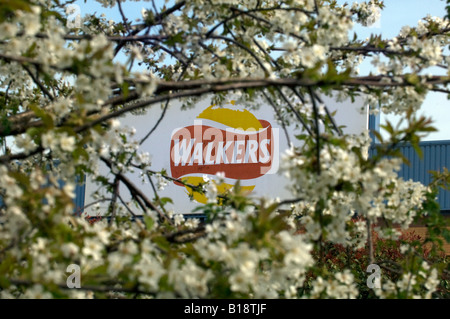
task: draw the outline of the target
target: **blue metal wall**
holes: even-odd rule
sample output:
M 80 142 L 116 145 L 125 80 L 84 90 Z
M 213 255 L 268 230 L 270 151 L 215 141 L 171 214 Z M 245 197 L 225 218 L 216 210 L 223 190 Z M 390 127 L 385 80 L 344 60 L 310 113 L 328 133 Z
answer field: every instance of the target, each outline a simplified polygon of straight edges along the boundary
M 442 171 L 444 167 L 450 170 L 450 140 L 442 140 L 438 141 L 433 141 L 421 142 L 420 145 L 423 155 L 422 160 L 411 145 L 404 145 L 400 147 L 402 154 L 410 161 L 410 165 L 403 164 L 399 173 L 399 176 L 406 180 L 412 179 L 427 185 L 432 181 L 432 176 L 428 171 Z M 442 213 L 450 213 L 450 191 L 440 190 L 438 200 Z M 370 115 L 369 118 L 368 127 L 371 133 L 370 135 L 374 143 L 379 142 L 371 131 L 380 131 L 380 114 L 376 115 Z M 370 155 L 373 155 L 374 149 L 370 149 Z
M 444 167 L 450 170 L 450 140 L 444 141 L 429 141 L 420 143 L 420 147 L 423 153 L 423 158 L 421 159 L 412 146 L 408 145 L 402 146 L 400 149 L 402 153 L 410 162 L 410 166 L 403 164 L 399 175 L 406 180 L 409 179 L 422 182 L 424 185 L 428 185 L 432 180 L 432 176 L 429 171 L 442 171 Z M 440 190 L 438 200 L 442 211 L 450 212 L 450 191 Z
M 402 153 L 409 161 L 411 165 L 403 164 L 398 174 L 401 177 L 405 180 L 411 179 L 420 182 L 425 185 L 427 185 L 433 180 L 430 171 L 442 171 L 444 167 L 450 170 L 450 140 L 443 140 L 441 141 L 429 141 L 420 143 L 420 147 L 424 156 L 421 159 L 419 156 L 411 145 L 402 145 L 399 148 Z M 450 191 L 441 189 L 438 196 L 438 200 L 442 213 L 450 213 Z M 370 154 L 371 156 L 375 150 L 371 148 Z
M 84 206 L 85 202 L 85 190 L 86 186 L 85 183 L 80 184 L 77 179 L 77 182 L 75 190 L 75 197 L 73 200 L 74 206 L 75 204 L 74 211 L 75 214 L 79 214 L 82 210 Z M 0 209 L 4 205 L 2 197 L 0 195 Z M 60 187 L 64 187 L 64 183 L 61 181 L 59 181 Z
M 75 204 L 74 213 L 76 214 L 80 214 L 85 204 L 85 191 L 86 185 L 85 183 L 81 184 L 77 183 L 76 186 L 75 191 L 74 206 Z

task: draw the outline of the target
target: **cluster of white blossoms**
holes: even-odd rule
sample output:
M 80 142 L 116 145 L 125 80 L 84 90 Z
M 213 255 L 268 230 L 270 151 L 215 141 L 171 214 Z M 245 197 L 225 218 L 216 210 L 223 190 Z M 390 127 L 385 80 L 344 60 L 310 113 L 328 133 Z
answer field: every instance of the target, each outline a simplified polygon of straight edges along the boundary
M 59 15 L 60 3 L 42 0 L 37 5 L 9 16 L 0 9 L 0 118 L 1 144 L 0 159 L 0 263 L 7 279 L 0 281 L 0 296 L 7 298 L 48 298 L 65 295 L 76 298 L 92 298 L 113 283 L 110 289 L 159 298 L 197 298 L 220 297 L 251 298 L 355 298 L 359 296 L 357 277 L 347 269 L 334 269 L 332 274 L 323 272 L 316 259 L 317 243 L 331 243 L 357 249 L 367 245 L 369 223 L 380 218 L 407 228 L 421 210 L 428 189 L 421 184 L 397 178 L 400 160 L 387 158 L 373 161 L 368 157 L 370 142 L 368 135 L 335 137 L 325 134 L 287 152 L 281 169 L 292 182 L 291 189 L 295 204 L 288 211 L 278 210 L 279 200 L 268 198 L 264 205 L 229 191 L 232 205 L 216 200 L 224 174 L 203 180 L 208 203 L 199 209 L 208 216 L 206 224 L 165 208 L 163 203 L 139 193 L 139 185 L 125 185 L 126 177 L 139 170 L 141 180 L 156 178 L 156 190 L 163 190 L 171 178 L 153 171 L 150 153 L 141 151 L 136 129 L 120 126 L 119 116 L 126 112 L 138 115 L 147 106 L 181 95 L 188 96 L 185 107 L 195 106 L 197 95 L 211 89 L 219 103 L 223 98 L 220 85 L 207 83 L 225 79 L 225 87 L 235 89 L 236 100 L 255 108 L 261 95 L 253 85 L 244 91 L 249 80 L 274 81 L 267 89 L 283 124 L 291 124 L 300 117 L 313 127 L 315 113 L 306 90 L 310 88 L 321 95 L 320 85 L 339 89 L 338 100 L 360 92 L 371 105 L 380 105 L 380 111 L 403 114 L 407 110 L 417 110 L 428 91 L 436 89 L 423 74 L 432 66 L 448 71 L 449 60 L 443 47 L 449 43 L 447 34 L 433 35 L 448 28 L 448 20 L 428 17 L 415 28 L 404 27 L 398 37 L 386 42 L 382 40 L 351 41 L 348 36 L 355 21 L 368 26 L 378 21 L 380 3 L 376 0 L 349 5 L 338 5 L 331 1 L 295 0 L 282 2 L 273 0 L 165 1 L 166 7 L 155 0 L 143 13 L 139 23 L 128 26 L 95 14 L 84 17 L 80 28 L 71 29 Z M 438 288 L 439 276 L 437 269 L 423 264 L 417 273 L 407 272 L 396 282 L 387 280 L 376 293 L 381 299 L 404 294 L 429 298 Z M 85 177 L 99 182 L 93 212 L 104 215 L 106 211 L 114 211 L 114 218 L 95 221 L 86 209 L 79 219 L 74 214 L 75 180 Z M 348 69 L 351 77 L 359 74 L 358 67 L 367 56 L 382 55 L 371 60 L 377 72 L 366 77 L 370 80 L 380 78 L 375 91 L 370 85 L 356 85 L 367 80 L 364 76 L 354 79 L 356 84 L 340 87 L 347 76 L 333 73 Z M 75 263 L 81 267 L 82 280 L 94 283 L 90 292 L 66 291 L 67 265 Z M 133 198 L 125 203 L 120 193 L 125 186 Z M 380 237 L 395 237 L 395 231 L 379 229 Z M 119 4 L 115 0 L 98 0 L 106 8 Z M 318 103 L 320 118 L 326 117 L 324 105 Z M 299 81 L 282 87 L 276 80 Z M 127 62 L 120 63 L 123 53 Z M 125 220 L 130 214 L 135 220 Z
M 30 9 L 31 12 L 22 11 L 18 11 L 15 17 L 15 23 L 7 22 L 3 22 L 0 27 L 1 27 L 2 31 L 0 34 L 0 39 L 5 39 L 10 37 L 14 37 L 18 32 L 22 32 L 26 36 L 33 36 L 40 31 L 41 27 L 40 15 L 41 11 L 41 7 L 37 6 L 31 6 Z
M 379 20 L 381 16 L 381 12 L 380 7 L 376 5 L 375 1 L 372 1 L 368 2 L 363 2 L 359 3 L 354 1 L 351 7 L 351 10 L 356 11 L 358 14 L 358 22 L 365 26 L 370 26 L 374 24 Z
M 424 299 L 432 299 L 434 294 L 437 290 L 440 282 L 437 269 L 431 267 L 424 260 L 420 266 L 420 271 L 413 273 L 410 272 L 402 274 L 401 279 L 395 282 L 389 279 L 385 280 L 381 279 L 381 288 L 377 289 L 373 289 L 378 297 L 383 299 L 388 298 L 401 298 Z
M 91 140 L 88 146 L 92 162 L 92 156 L 98 160 L 99 156 L 107 158 L 113 158 L 120 155 L 129 154 L 125 157 L 125 161 L 130 161 L 132 158 L 135 165 L 148 165 L 150 162 L 150 155 L 146 152 L 139 149 L 140 144 L 136 137 L 136 129 L 125 125 L 121 125 L 120 120 L 114 119 L 109 122 L 109 130 L 99 133 L 92 131 L 90 136 Z M 133 168 L 126 163 L 118 162 L 116 169 L 125 171 L 129 170 L 133 172 Z
M 56 135 L 55 132 L 50 131 L 46 134 L 42 136 L 42 146 L 49 149 L 53 152 L 55 152 L 59 150 L 65 152 L 70 152 L 74 150 L 75 144 L 75 137 L 73 136 L 68 136 L 68 134 L 64 132 L 60 134 Z
M 156 173 L 158 174 L 155 174 L 157 186 L 158 190 L 164 190 L 164 189 L 169 183 L 167 179 L 163 177 L 160 173 Z
M 219 221 L 207 226 L 208 236 L 197 241 L 194 245 L 200 255 L 204 264 L 215 267 L 220 265 L 222 274 L 228 281 L 231 291 L 248 295 L 254 298 L 274 298 L 281 293 L 289 297 L 296 297 L 294 292 L 302 287 L 307 269 L 314 263 L 310 253 L 312 246 L 305 241 L 301 235 L 296 234 L 291 230 L 283 230 L 271 238 L 262 239 L 270 241 L 271 245 L 279 246 L 280 252 L 283 252 L 281 256 L 275 256 L 263 245 L 259 247 L 240 241 L 252 233 L 252 228 L 255 227 L 253 219 L 255 217 L 254 213 L 240 213 L 232 212 L 223 224 Z
M 315 44 L 311 47 L 302 48 L 300 58 L 301 56 L 301 64 L 306 68 L 310 68 L 315 67 L 316 63 L 324 61 L 326 56 L 325 55 L 326 50 L 323 46 L 316 44 Z M 290 54 L 290 58 L 292 58 L 292 55 Z
M 173 255 L 167 255 L 154 241 L 147 239 L 138 242 L 129 231 L 117 227 L 112 234 L 103 220 L 91 225 L 81 221 L 76 223 L 90 235 L 81 242 L 64 244 L 61 248 L 44 238 L 38 238 L 31 248 L 33 281 L 50 280 L 55 284 L 64 285 L 64 264 L 53 264 L 51 269 L 46 268 L 54 249 L 60 251 L 67 260 L 79 260 L 85 278 L 89 278 L 89 273 L 100 267 L 105 267 L 109 276 L 136 281 L 138 289 L 160 298 L 175 297 L 189 298 L 210 296 L 214 289 L 228 289 L 236 296 L 246 296 L 254 298 L 275 298 L 281 294 L 287 297 L 296 297 L 296 291 L 302 287 L 308 267 L 314 265 L 310 253 L 312 246 L 304 241 L 301 235 L 295 234 L 293 230 L 283 230 L 268 237 L 261 238 L 266 244 L 259 243 L 246 239 L 253 232 L 257 232 L 256 215 L 252 213 L 232 212 L 225 220 L 216 225 L 216 233 L 208 231 L 206 236 L 192 244 L 192 248 L 200 260 L 196 261 L 186 255 L 182 246 L 179 252 L 173 251 Z M 240 229 L 231 240 L 229 236 L 229 229 Z M 4 292 L 20 296 L 19 292 L 14 287 Z M 162 278 L 167 278 L 168 287 L 162 284 Z M 131 227 L 139 229 L 142 225 L 138 222 Z M 274 252 L 267 245 L 279 247 Z M 269 219 L 277 218 L 275 213 Z M 87 298 L 83 294 L 78 297 Z M 119 239 L 118 244 L 113 244 Z M 112 252 L 106 253 L 111 248 Z
M 6 167 L 0 164 L 0 179 L 1 191 L 2 205 L 6 205 L 6 209 L 0 215 L 0 240 L 3 241 L 8 242 L 12 240 L 17 240 L 30 229 L 30 222 L 26 215 L 19 206 L 18 202 L 21 198 L 23 194 L 23 190 L 11 176 Z M 15 253 L 21 254 L 18 249 Z
M 192 41 L 178 41 L 177 46 L 181 51 L 192 52 L 204 52 L 201 54 L 196 54 L 189 66 L 188 73 L 194 74 L 193 70 L 199 70 L 201 75 L 205 78 L 227 78 L 231 76 L 250 77 L 271 77 L 298 69 L 308 68 L 324 62 L 328 56 L 327 52 L 330 46 L 339 46 L 348 43 L 348 32 L 352 27 L 352 12 L 344 6 L 339 6 L 339 15 L 335 14 L 335 8 L 325 4 L 316 9 L 314 1 L 307 0 L 280 4 L 276 1 L 266 1 L 261 5 L 268 10 L 255 10 L 253 2 L 227 1 L 225 6 L 220 6 L 216 3 L 197 1 L 186 3 L 183 8 L 184 12 L 193 12 L 192 18 L 174 15 L 167 19 L 164 29 L 168 36 L 177 36 L 188 32 L 192 32 Z M 252 18 L 258 20 L 258 25 L 249 25 L 242 29 L 232 24 L 226 25 L 230 33 L 221 35 L 223 28 L 220 22 L 223 16 L 229 13 L 229 6 L 236 8 L 244 18 Z M 308 23 L 311 19 L 315 19 L 317 27 L 312 29 Z M 278 47 L 285 51 L 281 56 L 272 49 Z M 236 41 L 241 41 L 245 43 L 245 47 L 236 45 Z M 221 63 L 222 59 L 227 59 L 231 63 Z M 261 26 L 265 27 L 263 32 Z
M 341 299 L 354 299 L 358 297 L 359 292 L 354 281 L 354 276 L 348 269 L 343 272 L 339 272 L 335 274 L 334 279 L 325 280 L 320 276 L 314 280 L 311 284 L 313 288 L 309 297 L 316 299 L 322 298 Z
M 401 160 L 393 158 L 383 158 L 372 167 L 365 166 L 367 162 L 367 155 L 370 139 L 365 134 L 351 140 L 345 149 L 340 146 L 326 145 L 320 150 L 320 174 L 317 170 L 316 159 L 303 155 L 311 153 L 304 148 L 301 155 L 292 149 L 285 154 L 282 164 L 282 168 L 286 176 L 293 181 L 291 189 L 295 195 L 303 201 L 295 208 L 294 213 L 304 216 L 301 220 L 307 231 L 307 235 L 315 241 L 322 235 L 332 242 L 347 245 L 363 245 L 365 228 L 362 220 L 356 230 L 361 235 L 357 241 L 347 228 L 347 222 L 357 215 L 374 221 L 381 217 L 407 228 L 416 216 L 416 212 L 420 209 L 429 189 L 419 182 L 405 181 L 397 176 L 397 172 L 400 168 Z M 325 216 L 329 215 L 334 218 L 325 228 L 315 216 L 318 209 Z M 351 149 L 363 150 L 360 155 Z
M 425 90 L 421 92 L 417 91 L 414 87 L 410 86 L 404 87 L 399 87 L 395 89 L 390 92 L 386 92 L 379 95 L 368 94 L 366 97 L 366 101 L 372 105 L 380 105 L 383 113 L 387 114 L 391 113 L 399 115 L 411 109 L 416 111 L 419 110 L 425 98 L 427 91 Z
M 2 188 L 5 190 L 5 195 L 6 195 L 3 199 L 8 206 L 9 206 L 15 203 L 13 202 L 18 199 L 23 195 L 23 191 L 20 186 L 16 183 L 15 179 L 11 176 L 11 174 L 5 166 L 1 165 L 0 166 L 0 180 Z

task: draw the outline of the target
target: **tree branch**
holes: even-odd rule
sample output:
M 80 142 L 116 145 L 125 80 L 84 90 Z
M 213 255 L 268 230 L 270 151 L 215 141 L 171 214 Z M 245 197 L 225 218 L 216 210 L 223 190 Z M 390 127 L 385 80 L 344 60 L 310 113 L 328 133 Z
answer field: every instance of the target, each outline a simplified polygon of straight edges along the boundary
M 158 213 L 161 222 L 166 221 L 170 223 L 170 225 L 174 223 L 162 212 L 142 193 L 140 189 L 135 186 L 126 176 L 119 172 L 115 173 L 116 177 L 129 189 L 131 193 L 134 197 L 138 197 L 144 201 L 146 207 Z M 100 158 L 111 170 L 113 167 L 113 162 L 110 160 L 104 157 L 100 157 Z

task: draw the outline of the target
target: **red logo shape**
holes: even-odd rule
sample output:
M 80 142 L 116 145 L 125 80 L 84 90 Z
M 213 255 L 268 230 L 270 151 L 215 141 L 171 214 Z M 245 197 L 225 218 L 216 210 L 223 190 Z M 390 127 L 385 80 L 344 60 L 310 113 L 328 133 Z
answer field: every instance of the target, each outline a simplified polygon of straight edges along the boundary
M 271 169 L 274 153 L 273 134 L 271 124 L 264 120 L 258 120 L 263 128 L 257 131 L 246 131 L 232 128 L 222 129 L 202 124 L 201 121 L 195 121 L 193 125 L 176 130 L 172 135 L 170 149 L 170 165 L 172 177 L 179 178 L 191 174 L 209 174 L 214 175 L 219 172 L 224 172 L 226 178 L 246 180 L 254 179 L 264 175 Z

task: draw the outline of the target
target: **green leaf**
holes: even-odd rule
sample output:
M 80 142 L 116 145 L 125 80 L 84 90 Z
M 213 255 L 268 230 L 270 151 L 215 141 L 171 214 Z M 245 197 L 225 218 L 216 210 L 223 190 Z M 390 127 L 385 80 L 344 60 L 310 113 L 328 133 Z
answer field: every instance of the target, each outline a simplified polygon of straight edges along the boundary
M 420 79 L 417 74 L 406 74 L 405 77 L 406 82 L 413 85 L 416 85 L 420 83 Z
M 169 38 L 166 41 L 162 42 L 167 45 L 172 46 L 176 44 L 177 43 L 181 43 L 181 44 L 185 43 L 185 40 L 183 36 L 184 34 L 184 32 L 180 32 L 175 35 Z
M 389 133 L 391 134 L 389 135 L 394 135 L 394 128 L 390 122 L 388 121 L 387 120 L 386 125 L 380 125 L 381 129 L 382 128 Z
M 0 3 L 0 23 L 7 21 L 10 16 L 16 11 L 20 11 L 31 12 L 31 6 L 29 1 L 19 0 L 2 0 Z
M 372 132 L 376 138 L 380 143 L 384 143 L 382 142 L 384 141 L 382 136 L 378 131 L 374 130 Z
M 450 243 L 450 230 L 448 229 L 444 229 L 446 228 L 442 229 L 442 235 L 444 239 L 445 239 L 447 243 Z
M 54 126 L 53 120 L 52 117 L 41 108 L 38 106 L 32 103 L 27 106 L 40 118 L 41 118 L 47 128 L 53 128 Z
M 145 224 L 147 229 L 152 229 L 153 225 L 155 224 L 154 220 L 150 217 L 148 216 L 144 216 L 144 222 Z
M 126 98 L 127 98 L 129 94 L 129 84 L 126 82 L 125 81 L 122 85 L 122 93 L 125 99 Z
M 28 57 L 34 57 L 37 55 L 33 53 L 35 53 L 35 49 L 37 48 L 37 42 L 33 42 L 31 46 L 27 49 L 23 56 Z
M 82 147 L 77 147 L 74 151 L 73 153 L 74 159 L 80 159 L 78 158 L 82 157 L 87 160 L 89 159 L 89 155 L 86 150 Z
M 418 155 L 420 159 L 423 159 L 423 152 L 418 143 L 412 143 L 412 145 L 414 149 Z
M 171 198 L 167 197 L 162 197 L 164 198 L 160 198 L 160 202 L 164 205 L 167 203 L 172 203 L 173 205 L 173 200 Z

